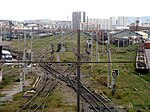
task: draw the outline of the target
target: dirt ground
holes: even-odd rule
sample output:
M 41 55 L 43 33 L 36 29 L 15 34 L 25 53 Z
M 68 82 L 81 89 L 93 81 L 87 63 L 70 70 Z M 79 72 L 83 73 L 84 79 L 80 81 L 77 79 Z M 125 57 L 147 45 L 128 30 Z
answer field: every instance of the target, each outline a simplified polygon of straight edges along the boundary
M 13 95 L 14 95 L 20 92 L 20 83 L 19 82 L 15 82 L 13 86 L 11 88 L 5 87 L 5 88 L 1 90 L 0 94 L 4 94 L 5 96 L 4 97 L 0 97 L 0 101 L 2 102 L 7 101 L 13 101 Z M 31 81 L 33 80 L 29 79 L 27 80 L 26 81 L 26 86 L 28 86 L 33 82 Z

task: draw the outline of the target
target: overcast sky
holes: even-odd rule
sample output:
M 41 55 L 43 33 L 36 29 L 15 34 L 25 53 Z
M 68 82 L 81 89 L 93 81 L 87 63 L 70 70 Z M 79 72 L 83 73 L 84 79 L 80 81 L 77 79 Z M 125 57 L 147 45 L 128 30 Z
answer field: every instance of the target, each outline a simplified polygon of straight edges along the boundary
M 116 16 L 114 17 L 121 16 L 137 16 L 150 16 L 150 0 L 0 0 L 0 19 L 7 19 L 16 20 L 20 21 L 30 19 L 42 19 L 61 20 L 67 20 L 67 16 L 70 21 L 72 17 L 71 16 L 73 11 L 85 11 L 87 16 L 89 16 L 89 18 L 107 18 L 111 16 Z

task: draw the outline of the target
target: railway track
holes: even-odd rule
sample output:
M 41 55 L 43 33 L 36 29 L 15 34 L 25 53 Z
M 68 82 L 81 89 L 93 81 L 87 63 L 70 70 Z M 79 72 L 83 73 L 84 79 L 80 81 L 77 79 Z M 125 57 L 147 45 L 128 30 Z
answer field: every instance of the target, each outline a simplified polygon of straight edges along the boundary
M 36 46 L 44 44 L 46 45 L 47 44 L 49 45 L 58 40 L 58 42 L 54 44 L 62 43 L 63 42 L 71 36 L 75 34 L 74 32 L 72 33 L 68 33 L 64 35 L 66 36 L 61 39 L 61 36 L 59 36 L 56 38 L 51 39 L 47 41 L 46 40 L 46 44 L 44 41 L 44 43 L 41 43 L 33 47 L 37 47 Z M 38 51 L 37 50 L 37 54 L 36 58 L 42 57 L 41 56 L 41 54 L 45 54 L 46 56 L 46 54 L 51 52 L 49 52 L 50 50 L 50 45 L 49 48 L 48 46 L 46 50 L 43 50 L 48 52 L 46 53 L 42 53 Z M 57 51 L 56 49 L 55 51 Z M 42 52 L 43 52 L 44 51 L 42 51 Z
M 46 109 L 46 104 L 48 96 L 49 96 L 52 91 L 56 86 L 58 83 L 59 82 L 54 79 L 46 79 L 43 84 L 36 92 L 29 101 L 20 108 L 17 112 L 20 112 L 26 110 L 28 112 L 37 112 L 35 111 L 39 110 L 43 112 L 44 110 L 45 107 Z
M 114 112 L 113 108 L 114 110 L 114 108 L 107 106 L 106 103 L 108 102 L 107 99 L 104 98 L 100 95 L 96 94 L 88 89 L 85 87 L 87 86 L 85 86 L 80 82 L 79 86 L 80 88 L 79 92 L 80 94 L 83 98 L 84 99 L 85 99 L 87 103 L 89 103 L 90 106 L 88 106 L 96 112 L 102 111 L 106 110 L 105 111 L 107 110 L 109 112 Z M 70 81 L 69 85 L 70 83 L 69 87 L 70 85 L 76 92 L 77 90 L 77 83 L 76 81 L 69 78 L 69 83 Z
M 102 111 L 111 112 L 116 112 L 115 108 L 113 106 L 106 104 L 109 102 L 107 98 L 104 98 L 104 96 L 97 94 L 94 92 L 93 92 L 86 88 L 86 87 L 81 81 L 79 85 L 80 86 L 80 90 L 79 92 L 81 97 L 88 103 L 88 107 L 96 112 Z M 51 78 L 53 77 L 60 80 L 64 82 L 76 92 L 77 90 L 77 83 L 76 79 L 69 77 L 69 76 L 72 72 L 76 70 L 76 64 L 72 64 L 69 68 L 63 71 L 60 70 L 59 64 L 57 64 L 58 66 L 54 68 L 52 63 L 46 63 L 42 62 L 44 63 L 39 63 L 39 64 L 48 74 L 45 75 L 46 77 Z M 37 60 L 44 61 L 49 53 L 49 48 L 46 49 L 41 52 L 38 53 Z M 32 109 L 33 106 L 33 102 L 32 105 L 28 107 L 23 108 L 30 111 L 31 108 L 33 112 L 34 111 L 37 111 Z M 141 50 L 139 54 L 140 55 L 139 59 L 144 61 L 145 63 L 145 57 L 144 59 L 142 54 L 141 56 Z M 86 54 L 81 54 L 81 58 L 83 62 L 85 61 L 85 57 L 83 56 Z M 66 40 L 68 38 L 64 38 L 59 42 L 56 43 L 60 43 Z M 45 101 L 40 105 L 35 107 L 42 108 L 41 107 L 41 105 L 46 104 L 44 103 L 47 101 Z M 76 58 L 76 49 L 70 49 L 74 51 L 75 56 Z M 144 99 L 142 95 L 137 91 L 138 94 Z M 130 86 L 134 89 L 136 89 L 137 88 Z M 49 62 L 53 61 L 54 63 L 54 60 L 50 60 Z M 59 70 L 57 69 L 58 67 L 59 69 Z M 50 73 L 51 75 L 51 76 L 49 75 Z M 127 81 L 125 78 L 124 79 Z M 72 35 L 71 33 L 70 35 Z M 142 59 L 141 57 L 142 55 Z M 35 109 L 37 108 L 33 108 Z M 148 87 L 149 89 L 149 86 Z
M 33 45 L 34 51 L 35 53 L 34 58 L 36 59 L 42 56 L 41 55 L 41 54 L 45 54 L 45 55 L 49 53 L 50 52 L 44 53 L 43 52 L 43 51 L 47 50 L 48 52 L 50 49 L 48 46 L 47 49 L 43 50 L 42 51 L 42 52 L 39 52 L 39 49 L 37 47 L 48 44 L 49 46 L 51 42 L 52 43 L 56 41 L 59 41 L 57 43 L 63 42 L 64 41 L 70 37 L 71 36 L 75 34 L 74 32 L 70 32 L 70 33 L 65 34 L 65 38 L 61 39 L 63 37 L 61 35 L 57 35 L 57 37 L 56 38 L 52 38 L 45 42 L 44 41 L 43 43 L 41 38 L 34 40 L 34 43 L 38 42 L 40 40 L 42 41 L 38 44 Z M 12 55 L 14 55 L 12 56 L 19 60 L 22 60 L 23 55 L 23 51 L 19 50 L 21 51 L 17 51 L 13 49 L 8 48 L 10 49 L 7 50 L 10 50 Z
M 81 81 L 79 85 L 80 89 L 79 92 L 81 97 L 89 104 L 89 108 L 90 108 L 96 112 L 104 111 L 105 112 L 116 112 L 115 108 L 112 106 L 108 106 L 107 102 L 108 103 L 109 102 L 107 98 L 101 95 L 97 94 L 94 92 L 93 92 L 87 88 L 86 87 L 84 84 L 83 85 Z M 63 73 L 61 73 L 56 70 L 52 68 L 51 64 L 45 63 L 39 65 L 50 74 L 57 79 L 58 79 L 64 82 L 76 92 L 77 92 L 77 83 L 76 79 L 70 78 L 69 75 L 64 75 L 64 71 Z M 70 70 L 76 69 L 76 67 L 73 67 L 76 65 L 72 65 L 72 67 L 70 67 Z M 49 77 L 49 75 L 46 76 Z
M 101 95 L 97 94 L 86 88 L 86 86 L 80 82 L 79 86 L 80 88 L 79 93 L 82 98 L 89 104 L 89 109 L 91 109 L 95 111 L 96 112 L 104 111 L 105 112 L 116 112 L 116 111 L 113 106 L 110 106 L 106 103 L 108 103 L 108 99 Z M 60 72 L 57 70 L 56 70 L 53 68 L 51 63 L 46 63 L 42 62 L 44 63 L 39 63 L 40 67 L 41 67 L 49 74 L 45 75 L 46 77 L 51 79 L 53 77 L 60 80 L 64 82 L 76 92 L 77 90 L 77 83 L 76 79 L 72 78 L 69 77 L 69 74 L 76 70 L 76 64 L 73 64 L 65 70 Z M 42 86 L 32 98 L 29 102 L 22 107 L 18 112 L 19 112 L 25 109 L 30 112 L 30 110 L 34 112 L 38 110 L 36 109 L 41 109 L 41 107 L 46 107 L 40 105 L 45 105 L 46 100 L 52 90 L 48 85 L 51 83 L 45 84 L 47 85 Z M 49 87 L 50 88 L 46 90 L 47 92 L 47 93 L 43 99 L 38 105 L 34 106 L 34 102 L 36 101 L 36 97 L 40 95 L 40 93 L 43 97 L 42 93 L 46 93 L 43 91 L 45 91 L 44 89 Z M 43 55 L 39 55 L 40 58 L 37 59 L 41 61 L 46 59 L 43 58 L 46 57 L 46 54 L 49 53 L 48 50 L 47 48 L 43 53 L 38 53 Z M 66 38 L 65 38 L 60 42 L 65 41 Z M 68 72 L 71 71 L 70 73 Z M 51 86 L 54 88 L 52 85 Z M 50 74 L 52 75 L 49 75 Z

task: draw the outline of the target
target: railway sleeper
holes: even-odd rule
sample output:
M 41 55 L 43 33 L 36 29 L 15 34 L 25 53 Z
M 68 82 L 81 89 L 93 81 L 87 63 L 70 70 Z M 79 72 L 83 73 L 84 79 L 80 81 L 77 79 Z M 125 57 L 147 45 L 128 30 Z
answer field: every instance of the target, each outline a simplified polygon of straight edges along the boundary
M 95 108 L 101 112 L 111 112 L 107 109 L 109 108 L 105 108 L 107 107 L 100 105 L 102 106 L 96 107 L 98 106 L 94 106 Z M 113 109 L 113 112 L 117 112 L 113 106 L 108 106 L 112 111 Z M 90 107 L 88 108 L 93 110 L 94 108 L 90 106 L 88 106 Z

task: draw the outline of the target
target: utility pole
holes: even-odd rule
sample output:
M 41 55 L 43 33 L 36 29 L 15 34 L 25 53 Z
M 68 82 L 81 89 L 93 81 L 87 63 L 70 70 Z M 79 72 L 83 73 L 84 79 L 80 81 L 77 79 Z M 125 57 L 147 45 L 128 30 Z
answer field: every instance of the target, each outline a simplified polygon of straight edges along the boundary
M 104 36 L 105 32 L 103 30 L 101 31 L 102 35 L 101 33 L 102 37 L 102 55 L 104 55 Z
M 10 19 L 9 24 L 9 28 L 10 32 L 8 33 L 10 33 L 10 37 L 8 38 L 12 39 L 12 21 Z
M 20 73 L 20 92 L 22 92 L 23 88 L 22 90 L 23 84 L 22 80 L 23 78 L 23 70 L 21 68 Z M 17 34 L 18 40 L 18 54 L 20 54 L 20 47 L 21 49 L 20 44 L 20 37 L 19 33 Z M 23 58 L 24 56 L 24 51 L 23 53 Z M 20 60 L 20 57 L 17 59 Z M 19 62 L 18 65 L 19 67 Z
M 61 52 L 65 52 L 63 51 L 64 49 L 63 46 L 64 48 L 63 44 L 63 40 L 64 34 L 62 29 L 61 31 L 62 40 L 61 45 Z
M 23 89 L 22 88 L 22 79 L 23 75 L 22 74 L 22 70 L 20 73 L 20 91 L 21 93 Z
M 26 62 L 26 52 L 27 48 L 26 37 L 26 31 L 24 31 L 24 46 L 23 57 L 23 61 Z M 23 86 L 25 86 L 26 72 L 26 63 L 23 63 Z
M 108 32 L 107 36 L 108 34 L 108 41 L 107 45 L 108 55 L 108 70 L 107 83 L 108 89 L 110 86 L 110 80 L 111 72 L 110 68 L 111 70 L 110 66 L 110 62 L 111 58 L 110 53 L 110 34 Z
M 20 50 L 21 46 L 20 41 L 20 37 L 19 32 L 17 32 L 18 34 L 17 33 L 18 41 L 18 54 L 20 54 Z
M 3 64 L 1 62 L 0 64 L 0 83 L 2 80 L 2 68 Z M 2 46 L 0 46 L 0 62 L 2 58 Z
M 0 46 L 0 61 L 2 58 L 2 46 Z
M 91 32 L 91 63 L 93 60 L 92 61 L 93 56 L 93 32 Z
M 34 55 L 33 50 L 33 37 L 34 39 L 33 34 L 33 28 L 32 26 L 31 37 L 31 43 L 30 47 L 31 51 L 31 61 L 32 63 L 33 59 L 33 53 Z M 31 63 L 31 73 L 32 71 L 32 65 L 34 64 Z
M 3 34 L 2 31 L 3 33 L 2 28 L 3 26 L 1 21 L 1 34 L 0 41 L 2 41 Z
M 92 57 L 93 59 L 93 32 L 91 32 L 91 52 L 90 50 L 91 58 L 91 63 L 93 61 Z M 90 64 L 91 66 L 91 74 L 93 70 L 93 68 L 92 63 Z
M 98 49 L 99 51 L 98 46 L 98 34 L 96 34 L 96 61 L 99 62 L 99 54 Z
M 118 38 L 118 52 L 119 50 L 119 46 L 120 48 L 119 43 L 120 43 L 119 40 L 119 35 Z
M 88 15 L 87 17 L 87 32 L 88 30 Z
M 7 38 L 6 31 L 6 25 L 4 25 L 3 30 L 3 36 L 4 34 L 3 40 L 6 41 L 6 36 Z
M 80 112 L 80 93 L 79 95 L 80 91 L 80 87 L 79 82 L 80 84 L 80 30 L 77 30 L 77 112 Z
M 136 23 L 136 27 L 137 35 L 138 43 L 141 43 L 141 39 L 138 37 L 139 25 L 139 18 L 137 18 Z
M 128 40 L 129 42 L 129 59 L 131 62 L 131 52 L 130 39 L 130 28 L 129 30 Z

